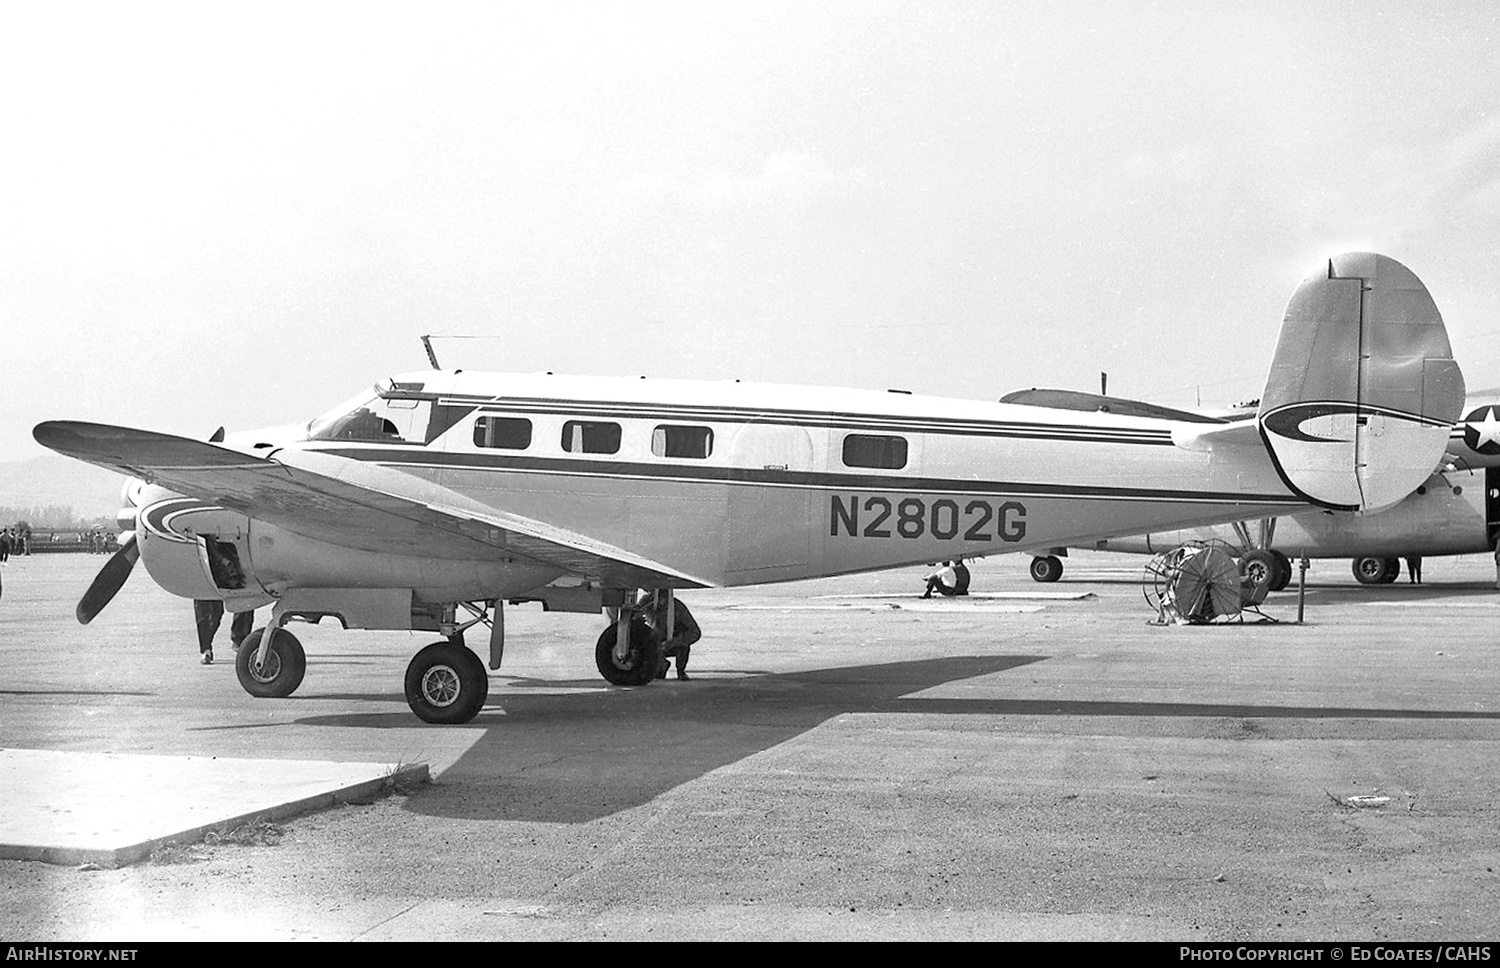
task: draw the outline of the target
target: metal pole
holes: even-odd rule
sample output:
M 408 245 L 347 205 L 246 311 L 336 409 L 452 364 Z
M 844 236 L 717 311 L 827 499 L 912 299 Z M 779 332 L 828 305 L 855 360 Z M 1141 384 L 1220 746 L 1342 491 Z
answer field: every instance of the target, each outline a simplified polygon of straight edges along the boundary
M 1309 560 L 1305 553 L 1301 557 L 1299 563 L 1299 578 L 1298 611 L 1297 624 L 1303 624 L 1304 616 L 1305 590 L 1305 578 L 1309 565 Z

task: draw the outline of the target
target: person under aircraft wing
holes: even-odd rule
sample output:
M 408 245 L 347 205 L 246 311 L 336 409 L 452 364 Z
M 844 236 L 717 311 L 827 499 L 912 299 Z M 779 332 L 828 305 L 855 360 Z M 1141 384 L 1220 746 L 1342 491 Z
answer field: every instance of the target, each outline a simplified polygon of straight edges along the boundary
M 707 587 L 714 582 L 565 529 L 489 507 L 439 485 L 399 471 L 316 451 L 277 449 L 263 456 L 250 455 L 222 446 L 154 432 L 85 422 L 53 421 L 37 425 L 33 434 L 39 443 L 82 461 L 152 482 L 191 497 L 209 501 L 308 537 L 369 552 L 458 560 L 487 560 L 504 551 L 558 567 L 611 587 Z

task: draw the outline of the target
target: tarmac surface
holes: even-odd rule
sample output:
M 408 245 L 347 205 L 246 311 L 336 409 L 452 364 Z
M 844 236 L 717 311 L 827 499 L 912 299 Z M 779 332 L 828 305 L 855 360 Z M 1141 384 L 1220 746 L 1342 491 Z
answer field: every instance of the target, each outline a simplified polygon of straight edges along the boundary
M 105 558 L 87 555 L 32 556 L 4 564 L 0 617 L 0 937 L 13 941 L 284 940 L 958 939 L 1459 941 L 1500 936 L 1500 670 L 1494 633 L 1500 602 L 1488 556 L 1426 560 L 1424 585 L 1357 586 L 1343 561 L 1314 562 L 1300 626 L 1295 585 L 1263 608 L 1282 624 L 1156 627 L 1139 585 L 1145 558 L 1080 553 L 1057 585 L 1035 585 L 1018 556 L 976 562 L 972 600 L 919 600 L 921 570 L 685 595 L 704 630 L 686 682 L 669 679 L 635 690 L 607 686 L 593 667 L 601 618 L 509 608 L 507 660 L 479 717 L 462 727 L 425 726 L 406 708 L 401 685 L 406 662 L 433 637 L 292 625 L 309 653 L 307 679 L 292 698 L 257 701 L 238 687 L 224 625 L 218 663 L 198 665 L 190 602 L 169 597 L 138 573 L 92 626 L 78 626 L 72 607 Z

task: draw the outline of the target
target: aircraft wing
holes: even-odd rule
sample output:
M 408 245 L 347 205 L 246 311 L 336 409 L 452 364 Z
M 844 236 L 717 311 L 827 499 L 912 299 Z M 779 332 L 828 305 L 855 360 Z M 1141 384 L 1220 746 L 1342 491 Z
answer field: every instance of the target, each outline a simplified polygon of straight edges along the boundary
M 209 501 L 308 537 L 369 552 L 460 560 L 493 560 L 498 553 L 520 556 L 590 578 L 607 587 L 707 587 L 713 582 L 566 529 L 493 508 L 442 486 L 399 471 L 315 451 L 276 449 L 263 456 L 172 435 L 85 422 L 55 421 L 38 424 L 33 433 L 38 442 L 69 457 L 152 482 L 187 496 Z

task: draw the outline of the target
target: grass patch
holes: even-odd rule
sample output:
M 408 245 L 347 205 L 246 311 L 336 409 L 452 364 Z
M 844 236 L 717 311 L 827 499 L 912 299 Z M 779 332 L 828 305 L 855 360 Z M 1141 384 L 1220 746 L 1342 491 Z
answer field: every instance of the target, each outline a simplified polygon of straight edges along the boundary
M 410 765 L 399 761 L 386 769 L 384 787 L 387 791 L 406 796 L 412 795 L 431 782 L 429 774 L 424 770 L 413 769 Z

